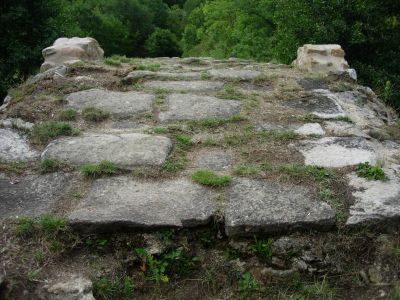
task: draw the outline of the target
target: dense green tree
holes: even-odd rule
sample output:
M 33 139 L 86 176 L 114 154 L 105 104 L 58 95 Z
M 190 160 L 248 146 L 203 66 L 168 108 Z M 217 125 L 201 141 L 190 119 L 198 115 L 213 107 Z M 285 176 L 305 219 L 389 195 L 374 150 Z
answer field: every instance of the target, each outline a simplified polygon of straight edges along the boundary
M 171 31 L 167 29 L 156 28 L 156 29 L 149 37 L 145 44 L 145 49 L 149 56 L 154 57 L 162 57 L 166 56 L 169 57 L 173 57 L 181 55 L 179 44 L 177 37 Z

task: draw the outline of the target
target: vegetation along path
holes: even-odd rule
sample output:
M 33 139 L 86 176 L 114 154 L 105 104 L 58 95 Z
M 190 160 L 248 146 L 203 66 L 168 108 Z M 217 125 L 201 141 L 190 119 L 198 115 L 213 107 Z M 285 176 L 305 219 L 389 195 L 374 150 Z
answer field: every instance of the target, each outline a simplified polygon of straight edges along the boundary
M 372 90 L 344 77 L 314 75 L 290 66 L 234 59 L 180 58 L 132 59 L 114 56 L 103 61 L 70 63 L 68 67 L 41 73 L 10 92 L 6 108 L 0 113 L 0 262 L 0 290 L 5 299 L 201 299 L 399 299 L 400 237 L 398 233 L 398 221 L 400 217 L 400 130 L 396 124 L 396 115 L 378 99 Z

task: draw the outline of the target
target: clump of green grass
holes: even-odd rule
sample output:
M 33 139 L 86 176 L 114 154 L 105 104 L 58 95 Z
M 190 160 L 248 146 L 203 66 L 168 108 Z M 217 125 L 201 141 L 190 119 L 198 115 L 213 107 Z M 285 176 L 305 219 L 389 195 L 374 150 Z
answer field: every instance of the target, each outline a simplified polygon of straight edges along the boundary
M 186 149 L 188 148 L 192 145 L 192 141 L 191 137 L 183 134 L 179 134 L 175 136 L 177 142 L 179 147 L 184 148 L 182 149 Z
M 160 70 L 161 66 L 160 64 L 143 64 L 138 66 L 138 70 L 146 70 L 156 72 Z
M 103 176 L 108 176 L 116 174 L 119 170 L 118 166 L 114 163 L 109 161 L 103 161 L 98 164 L 87 164 L 83 165 L 80 169 L 83 174 L 87 177 L 91 177 L 95 178 Z
M 26 170 L 28 166 L 27 162 L 21 161 L 16 161 L 6 162 L 0 161 L 0 172 L 12 173 L 21 174 Z
M 174 173 L 184 169 L 186 167 L 187 163 L 187 159 L 181 158 L 182 159 L 175 160 L 171 160 L 167 161 L 162 165 L 162 169 L 168 172 Z
M 231 177 L 229 176 L 220 176 L 209 170 L 201 170 L 194 172 L 192 175 L 192 180 L 200 184 L 213 187 L 220 187 L 228 185 L 231 181 Z
M 122 65 L 122 63 L 126 63 L 133 64 L 135 60 L 131 58 L 127 58 L 126 56 L 113 55 L 113 56 L 105 58 L 104 61 L 105 64 L 118 67 Z
M 38 224 L 43 232 L 48 235 L 54 234 L 61 231 L 65 229 L 67 224 L 65 219 L 55 216 L 49 215 L 45 215 L 38 219 Z
M 62 166 L 62 164 L 60 161 L 53 159 L 45 159 L 40 162 L 40 169 L 41 173 L 46 173 L 55 172 L 59 170 Z
M 362 163 L 357 166 L 357 171 L 356 171 L 358 176 L 361 177 L 365 178 L 369 180 L 385 180 L 386 176 L 384 171 L 381 167 L 377 166 L 372 166 L 367 162 L 363 163 Z
M 348 116 L 340 116 L 335 119 L 338 121 L 340 121 L 350 123 L 354 123 L 350 117 Z
M 243 116 L 237 115 L 235 115 L 227 119 L 223 119 L 211 118 L 201 120 L 191 121 L 189 122 L 189 126 L 193 127 L 208 128 L 215 128 L 223 125 L 233 123 L 237 123 L 246 120 Z
M 105 120 L 110 117 L 110 113 L 99 108 L 93 107 L 85 107 L 82 111 L 82 115 L 84 119 L 85 120 L 91 122 L 100 122 Z
M 61 231 L 65 230 L 67 225 L 66 221 L 62 218 L 56 216 L 48 215 L 43 215 L 42 217 L 36 218 L 25 217 L 18 220 L 15 227 L 15 233 L 20 236 L 31 236 L 35 232 L 41 232 L 45 234 L 45 236 L 49 236 L 54 235 Z
M 72 121 L 76 120 L 77 116 L 78 115 L 76 110 L 74 109 L 70 108 L 62 111 L 59 115 L 58 119 L 62 121 Z
M 246 95 L 238 90 L 237 89 L 234 85 L 230 84 L 228 84 L 223 88 L 225 89 L 221 92 L 217 94 L 218 97 L 223 99 L 227 99 L 242 100 L 246 98 Z
M 315 166 L 310 166 L 298 165 L 294 164 L 296 165 L 284 165 L 279 167 L 279 171 L 295 178 L 301 179 L 310 178 L 310 177 L 321 181 L 322 180 L 327 179 L 333 177 L 333 174 L 328 170 L 324 168 Z
M 132 278 L 128 276 L 121 277 L 123 278 L 112 279 L 107 277 L 103 277 L 93 282 L 93 293 L 96 299 L 106 300 L 117 299 L 132 299 L 134 295 L 134 283 Z
M 31 134 L 32 141 L 39 144 L 43 144 L 46 143 L 52 139 L 61 136 L 70 136 L 75 135 L 79 132 L 73 128 L 70 124 L 63 122 L 59 122 L 49 121 L 51 122 L 46 122 L 34 125 Z

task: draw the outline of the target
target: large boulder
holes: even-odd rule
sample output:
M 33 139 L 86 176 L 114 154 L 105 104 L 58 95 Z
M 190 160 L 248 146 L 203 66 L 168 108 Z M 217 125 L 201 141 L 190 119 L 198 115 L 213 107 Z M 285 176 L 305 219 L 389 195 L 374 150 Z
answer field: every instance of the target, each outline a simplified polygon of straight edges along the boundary
M 66 62 L 79 60 L 94 61 L 102 59 L 104 55 L 104 52 L 97 41 L 94 39 L 89 37 L 83 38 L 74 37 L 72 38 L 61 38 L 57 39 L 51 47 L 45 48 L 42 52 L 43 56 L 45 60 L 41 67 L 41 72 L 45 71 L 56 66 L 62 65 Z
M 325 45 L 319 45 L 307 44 L 299 48 L 297 54 L 298 54 L 297 58 L 293 64 L 301 69 L 306 70 L 310 72 L 326 74 L 339 74 L 348 73 L 351 78 L 356 79 L 357 77 L 355 70 L 350 68 L 348 63 L 345 59 L 345 53 L 340 45 L 329 44 Z

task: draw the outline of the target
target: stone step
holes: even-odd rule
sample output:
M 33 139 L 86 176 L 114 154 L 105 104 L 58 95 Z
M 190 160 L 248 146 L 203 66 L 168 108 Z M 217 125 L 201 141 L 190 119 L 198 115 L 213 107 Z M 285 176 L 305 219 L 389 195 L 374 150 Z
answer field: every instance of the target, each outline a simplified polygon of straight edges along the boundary
M 213 81 L 148 81 L 143 84 L 144 88 L 159 89 L 170 91 L 183 92 L 200 92 L 215 91 L 219 90 L 223 88 L 224 84 L 223 82 Z
M 115 116 L 124 117 L 135 117 L 148 112 L 151 112 L 155 97 L 154 95 L 138 92 L 117 92 L 99 89 L 91 89 L 69 94 L 66 99 L 68 102 L 68 106 L 80 110 L 86 107 L 95 107 L 100 108 L 110 113 Z
M 255 79 L 261 76 L 263 74 L 259 71 L 247 70 L 223 69 L 213 69 L 208 71 L 209 75 L 215 78 L 222 79 L 231 79 L 250 80 Z
M 0 128 L 0 161 L 32 161 L 38 159 L 40 155 L 40 153 L 30 147 L 26 138 L 22 135 L 16 131 L 12 129 L 4 129 Z
M 68 219 L 73 226 L 84 231 L 115 231 L 119 229 L 150 229 L 166 227 L 190 227 L 207 224 L 216 212 L 216 204 L 213 200 L 213 192 L 190 181 L 184 179 L 150 182 L 139 181 L 125 176 L 96 180 L 89 193 L 75 210 L 69 214 Z
M 172 144 L 169 138 L 160 136 L 155 136 L 138 133 L 104 134 L 96 134 L 92 133 L 76 137 L 69 137 L 59 139 L 50 143 L 42 153 L 42 159 L 48 158 L 60 160 L 72 165 L 77 166 L 89 163 L 98 163 L 105 160 L 111 161 L 117 164 L 120 168 L 129 170 L 138 167 L 148 167 L 161 166 L 165 161 L 170 151 Z
M 34 217 L 51 213 L 51 210 L 57 202 L 66 192 L 70 184 L 71 179 L 71 175 L 60 173 L 55 173 L 43 175 L 30 175 L 16 179 L 15 178 L 11 179 L 6 175 L 0 173 L 0 221 L 7 218 L 27 216 Z
M 209 96 L 201 96 L 190 94 L 171 94 L 166 98 L 167 110 L 159 113 L 159 118 L 161 122 L 185 120 L 199 120 L 209 118 L 218 118 L 222 119 L 231 117 L 231 116 L 239 114 L 241 110 L 241 102 L 234 100 L 224 100 Z
M 255 233 L 272 233 L 285 232 L 300 229 L 328 229 L 335 225 L 335 212 L 328 204 L 320 201 L 313 200 L 309 192 L 306 188 L 295 186 L 286 186 L 266 181 L 246 179 L 242 178 L 234 181 L 229 189 L 227 199 L 227 206 L 225 212 L 225 228 L 227 236 L 236 236 L 251 235 Z

